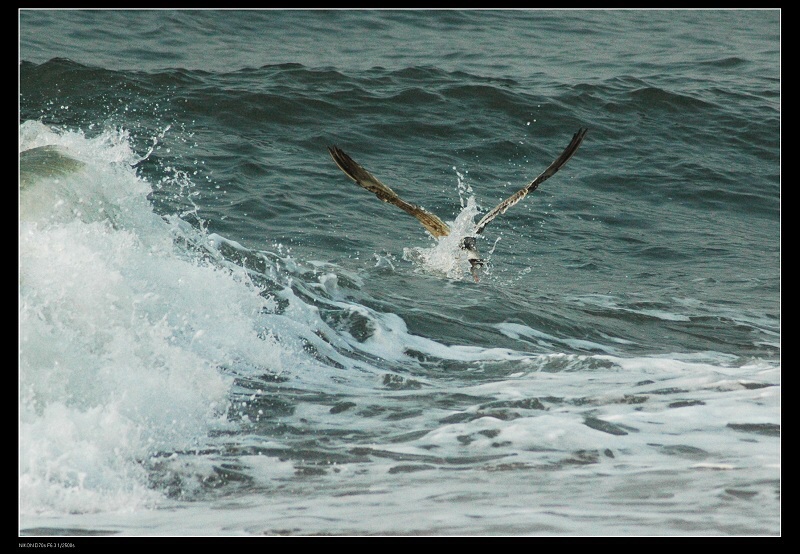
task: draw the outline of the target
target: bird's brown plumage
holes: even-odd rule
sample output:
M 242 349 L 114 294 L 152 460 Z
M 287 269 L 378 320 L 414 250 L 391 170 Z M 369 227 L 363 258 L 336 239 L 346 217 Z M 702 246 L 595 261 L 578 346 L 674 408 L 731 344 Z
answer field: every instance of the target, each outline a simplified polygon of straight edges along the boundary
M 404 201 L 391 189 L 382 183 L 370 173 L 357 163 L 338 147 L 333 146 L 328 149 L 333 160 L 344 173 L 363 188 L 375 194 L 380 200 L 394 205 L 413 216 L 436 238 L 449 235 L 450 229 L 440 218 L 421 207 Z
M 394 205 L 413 216 L 435 237 L 439 238 L 450 234 L 450 229 L 440 218 L 421 207 L 407 202 L 402 199 L 390 188 L 381 182 L 337 146 L 328 147 L 331 156 L 339 168 L 350 178 L 365 189 L 373 193 L 381 200 Z M 538 176 L 530 183 L 506 199 L 482 217 L 474 229 L 473 234 L 477 235 L 483 232 L 484 228 L 499 215 L 504 213 L 554 174 L 573 156 L 584 139 L 587 132 L 587 128 L 580 128 L 564 151 Z
M 588 129 L 582 127 L 573 137 L 570 143 L 556 160 L 553 161 L 550 166 L 530 183 L 506 199 L 485 215 L 482 218 L 476 226 L 474 233 L 479 235 L 488 223 L 524 198 L 527 194 L 534 191 L 540 184 L 553 175 L 574 155 L 584 138 Z

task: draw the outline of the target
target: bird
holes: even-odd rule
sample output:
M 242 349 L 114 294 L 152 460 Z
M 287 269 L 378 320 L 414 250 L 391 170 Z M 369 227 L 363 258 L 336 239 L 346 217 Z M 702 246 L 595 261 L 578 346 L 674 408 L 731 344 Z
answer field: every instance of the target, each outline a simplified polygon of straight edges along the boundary
M 451 228 L 437 216 L 418 205 L 405 201 L 396 193 L 356 162 L 337 145 L 327 147 L 332 159 L 343 173 L 364 189 L 371 192 L 382 201 L 396 206 L 417 219 L 434 238 L 438 239 L 450 235 Z M 459 247 L 466 251 L 471 273 L 475 282 L 479 281 L 481 269 L 486 265 L 486 261 L 479 254 L 476 240 L 488 224 L 519 202 L 526 196 L 537 189 L 540 184 L 555 174 L 575 153 L 583 141 L 588 129 L 582 126 L 573 136 L 569 144 L 555 160 L 540 174 L 528 184 L 504 200 L 484 215 L 467 235 L 460 242 Z

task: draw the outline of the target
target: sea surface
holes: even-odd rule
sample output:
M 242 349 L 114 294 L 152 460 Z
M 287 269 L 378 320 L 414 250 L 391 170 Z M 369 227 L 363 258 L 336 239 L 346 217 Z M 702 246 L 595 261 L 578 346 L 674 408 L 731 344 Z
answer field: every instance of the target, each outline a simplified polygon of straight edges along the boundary
M 119 536 L 776 536 L 781 534 L 781 16 L 780 10 L 436 10 L 98 11 L 25 9 L 19 12 L 19 534 L 33 542 L 44 537 Z M 476 283 L 457 241 L 485 213 L 544 171 L 582 126 L 589 130 L 575 157 L 534 192 L 486 227 L 477 244 L 489 265 Z M 336 144 L 408 202 L 423 206 L 454 227 L 438 244 L 416 220 L 356 185 L 338 169 L 326 149 Z

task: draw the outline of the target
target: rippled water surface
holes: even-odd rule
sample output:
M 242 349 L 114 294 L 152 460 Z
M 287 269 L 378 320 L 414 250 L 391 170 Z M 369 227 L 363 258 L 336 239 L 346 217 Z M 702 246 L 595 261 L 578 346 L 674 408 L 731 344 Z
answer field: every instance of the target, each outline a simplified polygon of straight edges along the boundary
M 22 536 L 501 535 L 780 535 L 781 334 L 780 275 L 780 11 L 417 11 L 250 11 L 22 10 L 20 14 L 19 369 L 19 529 Z M 477 284 L 456 241 L 436 242 L 416 220 L 355 185 L 336 167 L 326 148 L 336 144 L 405 199 L 435 213 L 458 233 L 543 171 L 582 126 L 590 129 L 576 154 L 555 176 L 487 226 L 477 243 L 489 266 Z

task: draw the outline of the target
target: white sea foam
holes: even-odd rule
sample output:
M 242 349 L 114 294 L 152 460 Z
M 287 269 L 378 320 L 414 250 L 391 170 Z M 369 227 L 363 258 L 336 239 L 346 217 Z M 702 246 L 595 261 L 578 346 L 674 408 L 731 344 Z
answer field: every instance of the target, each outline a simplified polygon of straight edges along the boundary
M 35 122 L 21 125 L 21 147 L 56 143 L 85 163 L 85 168 L 71 175 L 41 179 L 20 192 L 19 272 L 20 384 L 20 507 L 23 512 L 72 512 L 125 509 L 150 504 L 160 496 L 148 489 L 142 462 L 155 453 L 199 446 L 212 428 L 224 426 L 231 380 L 218 368 L 246 362 L 281 370 L 281 354 L 275 343 L 258 337 L 254 317 L 269 305 L 244 275 L 194 260 L 173 245 L 174 226 L 154 214 L 146 198 L 150 188 L 134 174 L 127 161 L 134 159 L 123 132 L 109 131 L 89 140 L 80 133 L 57 133 Z

